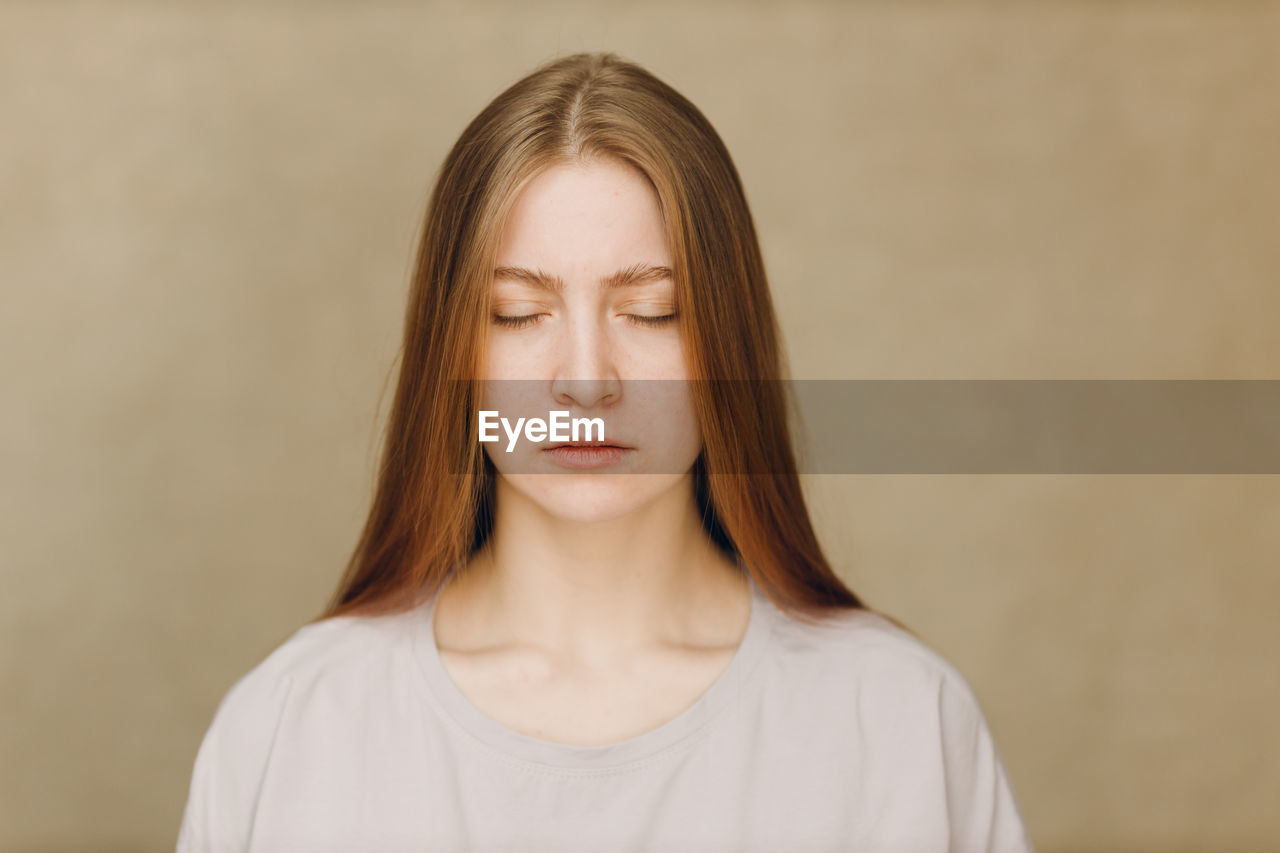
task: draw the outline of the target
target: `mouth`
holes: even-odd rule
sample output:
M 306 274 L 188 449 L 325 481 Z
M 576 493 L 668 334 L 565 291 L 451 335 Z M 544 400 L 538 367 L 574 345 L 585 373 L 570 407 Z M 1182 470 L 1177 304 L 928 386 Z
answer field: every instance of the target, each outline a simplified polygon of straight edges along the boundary
M 608 442 L 594 441 L 590 442 L 562 442 L 543 450 L 554 463 L 561 468 L 579 470 L 609 468 L 622 462 L 634 452 L 634 448 Z
M 630 446 L 610 441 L 577 441 L 573 442 L 562 442 L 550 445 L 545 450 L 555 450 L 561 448 L 614 448 L 622 450 L 633 449 Z

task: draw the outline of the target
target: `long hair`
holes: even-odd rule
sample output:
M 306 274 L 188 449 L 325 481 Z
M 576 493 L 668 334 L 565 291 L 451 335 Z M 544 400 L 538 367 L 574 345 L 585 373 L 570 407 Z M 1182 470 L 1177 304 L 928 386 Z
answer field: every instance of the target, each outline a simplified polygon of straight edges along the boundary
M 519 191 L 545 169 L 563 163 L 611 157 L 640 171 L 656 190 L 669 244 L 695 409 L 705 443 L 692 471 L 695 496 L 710 538 L 754 577 L 775 605 L 806 621 L 837 611 L 865 607 L 832 570 L 814 533 L 798 477 L 787 421 L 788 404 L 778 329 L 758 240 L 739 175 L 722 140 L 702 113 L 682 95 L 640 66 L 607 52 L 574 54 L 547 62 L 500 94 L 469 123 L 445 158 L 430 196 L 416 256 L 403 332 L 402 363 L 386 430 L 372 506 L 343 576 L 321 618 L 401 612 L 433 594 L 492 532 L 496 471 L 472 437 L 478 373 L 498 238 Z

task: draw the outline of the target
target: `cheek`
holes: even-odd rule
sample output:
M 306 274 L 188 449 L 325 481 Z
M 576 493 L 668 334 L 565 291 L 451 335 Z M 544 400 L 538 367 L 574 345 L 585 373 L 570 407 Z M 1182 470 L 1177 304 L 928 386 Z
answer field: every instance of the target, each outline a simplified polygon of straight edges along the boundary
M 646 393 L 645 410 L 646 423 L 653 452 L 652 469 L 655 473 L 684 473 L 703 448 L 703 439 L 690 384 L 686 381 L 673 379 L 649 383 L 639 383 Z
M 687 452 L 692 452 L 694 456 L 702 447 L 703 439 L 692 396 L 687 382 L 680 382 L 686 392 L 683 397 L 681 406 L 678 411 L 682 426 L 683 445 Z
M 633 378 L 684 382 L 690 374 L 684 349 L 679 337 L 676 333 L 665 334 L 659 339 L 651 331 L 644 335 L 630 335 L 617 366 L 622 375 Z
M 507 342 L 498 337 L 489 340 L 485 353 L 481 359 L 482 371 L 482 379 L 502 379 L 514 375 L 512 371 L 517 361 Z
M 550 336 L 536 330 L 502 331 L 490 336 L 480 362 L 483 371 L 482 378 L 500 380 L 537 380 L 553 378 L 557 357 L 556 340 Z

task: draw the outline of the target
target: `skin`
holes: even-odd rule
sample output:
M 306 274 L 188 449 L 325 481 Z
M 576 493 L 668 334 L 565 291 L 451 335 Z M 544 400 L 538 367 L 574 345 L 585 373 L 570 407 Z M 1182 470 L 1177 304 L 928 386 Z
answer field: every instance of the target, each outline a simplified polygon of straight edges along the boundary
M 634 379 L 681 380 L 689 376 L 677 316 L 667 321 L 636 321 L 674 313 L 675 284 L 669 279 L 604 289 L 599 280 L 635 264 L 672 265 L 656 193 L 641 173 L 618 161 L 597 159 L 554 167 L 535 178 L 522 192 L 500 239 L 497 266 L 519 266 L 561 277 L 564 288 L 556 293 L 521 281 L 494 277 L 492 310 L 501 317 L 533 317 L 518 328 L 492 320 L 485 347 L 484 380 L 525 380 L 487 384 L 482 408 L 570 409 L 574 416 L 606 416 L 606 438 L 622 434 L 634 448 L 621 474 L 551 472 L 542 450 L 523 441 L 522 455 L 485 446 L 498 471 L 495 528 L 490 540 L 440 593 L 435 622 L 436 643 L 449 676 L 474 705 L 501 724 L 534 738 L 573 745 L 596 745 L 631 738 L 669 721 L 693 704 L 727 666 L 745 633 L 751 606 L 746 581 L 706 536 L 699 519 L 689 472 L 702 443 L 685 382 L 627 384 Z

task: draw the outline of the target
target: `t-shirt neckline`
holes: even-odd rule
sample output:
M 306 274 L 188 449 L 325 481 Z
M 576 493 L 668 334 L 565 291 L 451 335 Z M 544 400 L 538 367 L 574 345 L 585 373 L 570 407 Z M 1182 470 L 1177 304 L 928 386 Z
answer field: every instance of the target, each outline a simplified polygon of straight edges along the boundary
M 510 729 L 482 711 L 466 697 L 449 675 L 441 659 L 434 633 L 434 617 L 439 590 L 423 606 L 423 618 L 417 621 L 413 639 L 414 650 L 429 692 L 452 721 L 470 735 L 497 752 L 517 760 L 564 768 L 595 769 L 614 768 L 651 758 L 686 741 L 697 733 L 724 707 L 739 697 L 747 679 L 764 650 L 771 630 L 770 609 L 772 604 L 751 574 L 746 572 L 751 609 L 745 633 L 728 665 L 690 707 L 661 725 L 633 737 L 607 744 L 584 746 L 547 741 Z

